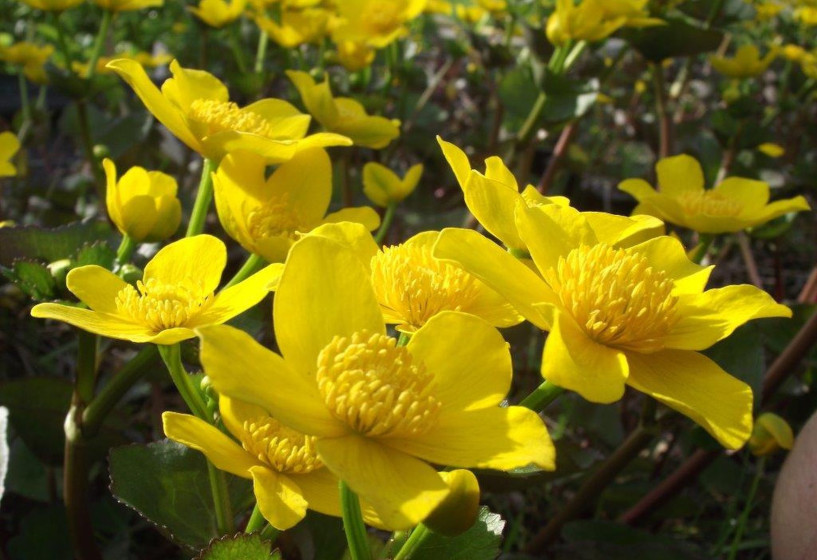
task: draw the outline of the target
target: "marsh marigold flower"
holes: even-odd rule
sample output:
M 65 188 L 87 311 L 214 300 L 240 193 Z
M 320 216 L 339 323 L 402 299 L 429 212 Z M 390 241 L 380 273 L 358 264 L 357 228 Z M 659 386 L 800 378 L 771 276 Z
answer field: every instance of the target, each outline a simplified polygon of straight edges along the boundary
M 734 232 L 766 223 L 770 220 L 787 213 L 809 210 L 808 202 L 801 196 L 769 203 L 770 190 L 768 183 L 739 177 L 728 177 L 712 189 L 705 189 L 703 171 L 698 161 L 686 154 L 660 160 L 656 165 L 658 181 L 658 191 L 641 179 L 628 179 L 619 184 L 619 188 L 635 197 L 639 203 L 632 213 L 652 215 L 665 221 L 703 233 L 712 234 Z
M 662 19 L 650 18 L 646 6 L 649 0 L 584 0 L 576 6 L 575 0 L 556 0 L 556 10 L 549 17 L 546 24 L 546 32 L 548 39 L 553 45 L 562 46 L 571 41 L 583 41 L 594 42 L 606 38 L 624 26 L 644 27 L 663 24 Z
M 259 255 L 270 262 L 283 262 L 291 246 L 298 238 L 324 223 L 349 221 L 362 224 L 370 231 L 379 227 L 380 219 L 376 212 L 370 207 L 346 208 L 327 214 L 332 194 L 332 170 L 330 158 L 323 149 L 313 149 L 300 152 L 291 160 L 282 164 L 267 179 L 265 159 L 253 154 L 238 152 L 228 155 L 213 176 L 216 206 L 219 218 L 226 232 L 248 251 Z
M 273 314 L 276 338 L 282 357 L 266 349 L 244 332 L 227 326 L 200 328 L 202 363 L 215 389 L 226 396 L 260 405 L 282 423 L 314 438 L 320 461 L 371 506 L 388 529 L 406 529 L 424 520 L 451 491 L 439 473 L 428 463 L 473 468 L 511 469 L 531 464 L 553 470 L 554 450 L 540 416 L 524 407 L 499 407 L 511 385 L 512 367 L 507 343 L 495 329 L 477 317 L 451 312 L 437 315 L 417 331 L 405 347 L 389 336 L 367 272 L 356 253 L 333 240 L 307 236 L 291 249 L 274 301 Z
M 309 43 L 318 43 L 326 36 L 329 25 L 332 20 L 332 13 L 322 8 L 308 8 L 299 10 L 287 9 L 282 10 L 279 22 L 265 15 L 256 16 L 255 21 L 259 28 L 271 38 L 277 44 L 286 48 L 292 48 Z
M 773 47 L 762 59 L 758 49 L 755 45 L 744 45 L 739 47 L 734 57 L 730 58 L 718 56 L 714 55 L 710 57 L 710 62 L 715 70 L 722 74 L 731 78 L 738 79 L 749 78 L 757 76 L 765 71 L 776 57 L 778 53 L 777 49 Z
M 690 262 L 679 240 L 664 235 L 635 243 L 633 230 L 644 226 L 634 221 L 626 228 L 594 228 L 584 215 L 572 208 L 553 205 L 529 208 L 519 204 L 517 214 L 519 229 L 535 264 L 534 271 L 473 230 L 444 229 L 434 249 L 434 256 L 453 260 L 508 299 L 515 308 L 531 322 L 548 332 L 540 370 L 545 379 L 561 387 L 575 391 L 591 402 L 610 403 L 620 399 L 627 384 L 695 420 L 724 446 L 733 449 L 742 446 L 751 434 L 752 393 L 750 387 L 722 370 L 716 363 L 698 352 L 725 338 L 748 320 L 765 317 L 789 317 L 791 311 L 754 286 L 741 285 L 703 291 L 711 270 Z
M 375 50 L 361 41 L 344 40 L 336 41 L 338 62 L 348 70 L 353 72 L 361 70 L 371 65 L 375 57 Z
M 45 71 L 44 66 L 53 53 L 54 49 L 52 45 L 37 45 L 33 43 L 23 41 L 11 45 L 7 47 L 0 47 L 0 59 L 5 61 L 12 65 L 19 66 L 27 79 L 34 83 L 41 84 L 46 84 L 48 81 L 48 77 Z
M 55 303 L 37 304 L 31 311 L 33 317 L 59 320 L 99 335 L 136 342 L 169 345 L 195 336 L 193 328 L 223 323 L 255 305 L 269 292 L 269 287 L 280 275 L 281 265 L 271 265 L 230 288 L 215 293 L 225 266 L 227 255 L 225 245 L 218 239 L 208 235 L 199 235 L 171 243 L 160 250 L 145 266 L 143 279 L 134 287 L 104 268 L 94 265 L 78 267 L 69 272 L 66 279 L 67 288 L 90 309 Z
M 299 151 L 309 148 L 352 144 L 348 138 L 332 133 L 321 133 L 306 136 L 311 118 L 299 112 L 294 106 L 280 99 L 263 99 L 242 108 L 230 101 L 227 87 L 213 75 L 205 71 L 182 68 L 175 59 L 170 65 L 171 78 L 164 82 L 160 91 L 152 82 L 141 65 L 133 60 L 117 59 L 107 65 L 118 73 L 134 90 L 151 113 L 186 145 L 203 156 L 218 162 L 228 152 L 238 150 L 253 152 L 266 158 L 269 163 L 278 163 L 288 160 Z
M 355 41 L 362 42 L 371 47 L 379 49 L 406 35 L 408 31 L 405 24 L 421 14 L 428 0 L 344 0 L 337 3 L 338 14 L 343 21 L 332 35 L 336 41 Z
M 102 162 L 107 181 L 106 203 L 109 216 L 121 233 L 138 242 L 146 241 L 153 242 L 166 239 L 175 233 L 181 221 L 181 204 L 176 195 L 178 185 L 174 177 L 158 171 L 147 171 L 141 167 L 133 167 L 117 180 L 117 171 L 113 161 L 107 158 Z
M 363 192 L 375 204 L 384 208 L 392 204 L 401 202 L 413 192 L 417 185 L 423 172 L 423 164 L 416 164 L 410 168 L 402 179 L 387 167 L 375 162 L 368 162 L 363 169 Z
M 187 9 L 203 22 L 212 27 L 219 28 L 226 26 L 242 16 L 246 8 L 247 0 L 200 0 L 197 7 L 189 6 Z
M 156 7 L 164 5 L 164 0 L 92 0 L 95 4 L 104 9 L 112 12 L 133 11 L 151 7 Z
M 351 98 L 333 97 L 330 88 L 328 75 L 323 83 L 317 84 L 307 72 L 287 70 L 287 74 L 296 87 L 307 110 L 317 120 L 329 131 L 349 137 L 355 145 L 377 149 L 384 148 L 399 135 L 400 120 L 367 115 L 364 107 L 357 101 Z
M 11 177 L 17 175 L 17 168 L 10 162 L 18 151 L 20 147 L 20 142 L 15 134 L 7 131 L 0 134 L 0 177 Z
M 60 12 L 73 7 L 83 2 L 83 0 L 20 0 L 24 3 L 34 8 L 46 11 L 53 11 Z

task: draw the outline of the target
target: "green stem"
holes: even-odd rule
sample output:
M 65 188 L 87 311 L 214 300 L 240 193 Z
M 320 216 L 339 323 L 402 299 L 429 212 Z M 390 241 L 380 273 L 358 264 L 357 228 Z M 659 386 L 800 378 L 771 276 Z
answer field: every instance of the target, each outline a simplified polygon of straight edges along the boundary
M 260 32 L 254 65 L 254 71 L 257 75 L 262 76 L 263 72 L 264 61 L 266 57 L 266 53 L 269 41 L 269 37 L 265 31 L 261 30 Z
M 527 396 L 519 405 L 541 413 L 544 409 L 564 392 L 564 389 L 555 385 L 549 381 L 545 380 L 541 385 Z
M 78 337 L 77 376 L 75 383 L 75 390 L 83 406 L 88 403 L 93 399 L 96 380 L 97 362 L 97 354 L 98 336 L 81 330 L 79 330 Z
M 90 461 L 88 457 L 87 445 L 78 430 L 70 430 L 68 426 L 76 426 L 72 423 L 80 409 L 72 405 L 65 423 L 66 431 L 65 449 L 63 471 L 63 498 L 67 515 L 68 527 L 75 558 L 79 560 L 102 560 L 102 555 L 96 544 L 87 496 L 90 465 Z
M 424 524 L 420 524 L 412 532 L 399 551 L 394 557 L 394 560 L 408 560 L 414 557 L 414 555 L 428 538 L 433 534 Z
M 266 521 L 261 512 L 259 507 L 257 503 L 256 503 L 251 514 L 244 531 L 246 533 L 250 533 L 254 532 L 259 531 L 263 528 Z
M 208 475 L 215 508 L 216 524 L 219 535 L 232 534 L 235 530 L 229 493 L 227 487 L 225 473 L 217 468 L 209 461 L 209 460 L 207 461 L 208 471 Z
M 115 263 L 119 267 L 130 261 L 132 255 L 138 245 L 139 244 L 128 235 L 124 233 L 122 239 L 117 251 Z
M 727 560 L 734 560 L 737 554 L 739 545 L 746 527 L 750 513 L 753 507 L 753 502 L 758 489 L 759 484 L 763 476 L 765 467 L 765 457 L 760 457 L 757 466 L 757 470 L 751 485 L 749 493 L 746 500 L 746 504 L 739 519 L 729 555 Z
M 244 52 L 240 44 L 238 34 L 238 22 L 232 24 L 229 32 L 230 40 L 230 45 L 234 55 L 237 64 L 241 73 L 244 74 L 247 72 L 247 64 L 244 56 Z
M 88 64 L 86 79 L 90 80 L 96 75 L 96 66 L 98 61 L 113 18 L 113 12 L 109 10 L 103 10 L 103 14 L 99 29 Z
M 195 387 L 193 377 L 186 372 L 181 361 L 180 345 L 178 343 L 171 345 L 159 345 L 158 350 L 177 389 L 190 410 L 194 415 L 212 425 L 212 418 L 208 416 L 206 404 L 199 390 Z
M 82 416 L 82 426 L 83 434 L 87 437 L 95 435 L 105 418 L 137 380 L 147 373 L 148 366 L 152 365 L 157 355 L 156 347 L 152 345 L 145 345 L 137 354 L 124 365 L 98 393 L 83 411 Z
M 18 82 L 20 91 L 21 107 L 23 122 L 21 126 L 21 132 L 19 136 L 23 136 L 22 130 L 30 126 L 31 116 L 31 109 L 27 81 L 21 68 L 18 75 Z
M 247 259 L 240 269 L 226 285 L 221 289 L 225 289 L 234 286 L 248 277 L 266 263 L 258 254 L 251 254 Z
M 202 173 L 193 209 L 186 233 L 186 237 L 190 237 L 202 233 L 205 223 L 208 211 L 213 198 L 212 172 L 216 166 L 212 160 L 208 158 L 203 158 Z
M 345 482 L 340 480 L 339 485 L 340 499 L 344 529 L 347 539 L 351 560 L 371 560 L 372 556 L 370 550 L 365 526 L 363 520 L 358 497 L 348 486 Z
M 386 236 L 394 218 L 397 205 L 397 202 L 390 201 L 386 209 L 380 227 L 374 237 L 375 242 L 379 245 L 381 245 Z
M 67 71 L 73 74 L 73 58 L 68 47 L 68 44 L 65 38 L 63 30 L 60 24 L 60 14 L 52 11 L 52 15 L 57 34 L 58 45 L 63 56 Z
M 715 238 L 714 235 L 708 234 L 701 234 L 699 237 L 699 241 L 695 248 L 690 252 L 689 259 L 696 264 L 700 264 L 711 246 Z

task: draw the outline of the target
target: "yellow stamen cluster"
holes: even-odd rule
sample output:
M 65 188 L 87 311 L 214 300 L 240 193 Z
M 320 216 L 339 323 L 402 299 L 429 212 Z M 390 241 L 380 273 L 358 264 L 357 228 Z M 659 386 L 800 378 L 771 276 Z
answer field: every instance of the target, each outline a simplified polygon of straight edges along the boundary
M 176 327 L 183 326 L 209 306 L 213 299 L 213 292 L 205 293 L 200 285 L 190 279 L 181 283 L 165 284 L 152 277 L 146 282 L 139 281 L 136 288 L 129 285 L 118 293 L 115 300 L 117 310 L 138 323 L 146 325 L 155 332 Z
M 261 416 L 244 422 L 240 438 L 243 448 L 263 462 L 279 472 L 305 474 L 324 466 L 318 457 L 315 442 L 315 437 L 305 435 L 282 424 L 270 416 Z
M 247 227 L 250 237 L 255 240 L 284 235 L 295 239 L 297 231 L 301 229 L 303 224 L 295 208 L 289 204 L 288 198 L 284 195 L 270 200 L 263 205 L 250 211 L 247 216 Z
M 662 348 L 661 338 L 668 333 L 677 320 L 676 307 L 677 297 L 672 295 L 673 283 L 664 272 L 652 268 L 644 256 L 626 249 L 615 249 L 605 244 L 591 246 L 583 245 L 559 259 L 557 267 L 546 274 L 545 279 L 555 290 L 564 306 L 589 337 L 601 344 L 624 349 L 636 349 L 643 352 L 656 351 Z
M 373 287 L 379 303 L 403 319 L 411 331 L 419 328 L 435 315 L 445 310 L 456 311 L 464 310 L 476 299 L 478 286 L 476 278 L 466 272 L 450 264 L 434 258 L 428 246 L 399 245 L 385 248 L 372 258 L 371 265 Z
M 742 204 L 738 201 L 728 198 L 717 192 L 710 190 L 686 192 L 679 196 L 678 201 L 687 215 L 701 215 L 730 217 L 739 215 L 743 208 Z
M 191 103 L 188 114 L 190 119 L 205 126 L 205 130 L 201 131 L 203 137 L 227 130 L 256 134 L 263 136 L 270 136 L 270 130 L 269 123 L 261 115 L 245 109 L 241 109 L 238 105 L 232 102 L 226 102 L 210 99 L 196 99 Z
M 427 372 L 424 365 L 414 363 L 411 355 L 405 347 L 396 347 L 396 339 L 380 334 L 372 334 L 364 330 L 347 337 L 337 336 L 319 353 L 317 376 L 318 388 L 329 410 L 356 431 L 367 436 L 412 436 L 427 432 L 436 420 L 441 404 L 434 395 L 433 375 Z

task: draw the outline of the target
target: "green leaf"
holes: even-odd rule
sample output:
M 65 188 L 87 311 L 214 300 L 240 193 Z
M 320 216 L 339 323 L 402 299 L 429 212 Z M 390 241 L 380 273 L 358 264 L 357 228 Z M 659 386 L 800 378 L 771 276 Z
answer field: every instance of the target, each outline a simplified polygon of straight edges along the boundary
M 720 31 L 696 27 L 678 19 L 665 19 L 666 25 L 655 26 L 642 28 L 630 28 L 621 32 L 621 36 L 627 41 L 649 61 L 657 63 L 669 58 L 688 57 L 716 50 L 722 41 L 724 35 Z
M 87 222 L 77 222 L 65 226 L 49 229 L 32 226 L 0 228 L 0 266 L 11 266 L 16 259 L 41 259 L 48 263 L 73 256 L 86 244 L 101 241 L 109 241 L 112 237 L 111 227 L 107 223 L 100 221 L 89 221 Z
M 10 269 L 4 267 L 0 269 L 0 273 L 11 281 L 16 285 L 28 296 L 37 301 L 42 301 L 52 299 L 56 296 L 57 284 L 48 267 L 43 263 L 31 260 L 20 259 L 15 261 Z
M 746 383 L 752 388 L 756 401 L 759 397 L 765 368 L 765 359 L 763 345 L 763 339 L 760 329 L 756 323 L 752 322 L 739 328 L 726 339 L 719 342 L 703 353 L 712 359 L 726 371 Z
M 448 538 L 433 533 L 420 547 L 414 557 L 426 560 L 492 560 L 498 556 L 505 522 L 498 514 L 491 513 L 487 507 L 482 507 L 475 523 L 468 531 L 456 537 Z
M 232 536 L 227 536 L 212 541 L 208 547 L 197 556 L 195 560 L 280 560 L 281 556 L 278 552 L 270 553 L 271 543 L 261 538 L 260 534 L 249 534 L 239 533 Z
M 112 269 L 116 255 L 116 251 L 108 244 L 101 241 L 85 244 L 78 250 L 74 259 L 74 267 L 90 265 L 97 265 L 107 269 Z
M 599 81 L 595 79 L 577 81 L 561 76 L 555 76 L 551 74 L 546 76 L 545 85 L 546 100 L 541 119 L 549 123 L 556 123 L 570 121 L 581 117 L 595 104 L 599 90 Z
M 202 454 L 175 442 L 164 440 L 145 445 L 137 444 L 112 449 L 109 457 L 110 487 L 112 493 L 118 500 L 132 508 L 155 525 L 170 538 L 179 544 L 201 550 L 214 538 L 218 536 L 206 461 Z M 245 503 L 251 491 L 250 481 L 228 475 L 228 485 L 232 505 Z

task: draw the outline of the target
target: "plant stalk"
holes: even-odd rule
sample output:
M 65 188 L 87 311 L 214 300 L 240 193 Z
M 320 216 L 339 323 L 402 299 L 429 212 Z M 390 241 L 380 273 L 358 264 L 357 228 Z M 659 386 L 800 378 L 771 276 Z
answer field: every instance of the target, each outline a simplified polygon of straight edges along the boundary
M 213 187 L 211 174 L 217 167 L 211 158 L 203 158 L 202 173 L 194 205 L 186 233 L 186 237 L 197 235 L 203 232 L 207 216 L 213 197 Z
M 345 482 L 340 481 L 339 485 L 340 499 L 344 529 L 348 544 L 351 560 L 372 560 L 372 555 L 370 550 L 365 526 L 363 520 L 358 497 L 349 487 Z

